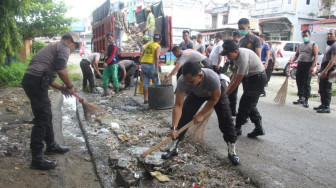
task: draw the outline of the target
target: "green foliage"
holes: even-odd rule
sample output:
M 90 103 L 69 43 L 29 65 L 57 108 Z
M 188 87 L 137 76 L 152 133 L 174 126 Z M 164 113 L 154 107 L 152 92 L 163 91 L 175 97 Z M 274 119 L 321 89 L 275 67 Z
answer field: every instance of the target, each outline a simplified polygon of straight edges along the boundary
M 20 29 L 20 33 L 21 33 L 24 39 L 33 39 L 34 37 L 45 36 L 51 38 L 64 33 L 70 31 L 72 22 L 77 21 L 73 18 L 67 18 L 63 15 L 70 9 L 66 6 L 64 1 L 42 0 L 34 0 L 29 9 L 30 13 L 29 16 L 23 18 L 18 21 L 18 25 Z
M 29 64 L 30 63 L 27 62 L 23 63 L 13 63 L 12 66 L 0 66 L 0 87 L 15 86 L 20 86 L 21 84 L 22 79 L 27 68 Z
M 23 39 L 32 39 L 38 36 L 46 36 L 51 38 L 64 33 L 70 30 L 72 22 L 77 21 L 73 18 L 67 18 L 63 15 L 69 10 L 63 1 L 43 0 L 0 0 L 0 26 L 1 30 L 0 35 L 0 65 L 4 65 L 6 54 L 11 59 L 17 52 L 21 48 Z
M 29 5 L 31 2 L 31 0 L 19 0 L 21 1 L 13 0 L 3 0 L 1 1 L 0 2 L 0 26 L 1 30 L 0 35 L 0 65 L 4 64 L 5 57 L 6 55 L 10 57 L 9 59 L 11 59 L 11 55 L 12 57 L 22 45 L 22 38 L 19 32 L 17 27 L 16 20 L 17 19 L 23 18 L 28 13 L 28 9 Z
M 176 60 L 166 60 L 166 65 L 174 65 L 175 61 Z
M 77 71 L 80 69 L 78 65 L 73 64 L 69 62 L 68 62 L 67 66 L 67 70 L 71 81 L 74 82 L 81 81 L 82 77 L 82 73 Z M 59 83 L 63 83 L 63 82 L 58 76 L 55 81 Z
M 47 45 L 43 42 L 41 41 L 37 41 L 33 43 L 33 53 L 37 53 L 40 49 L 46 46 Z

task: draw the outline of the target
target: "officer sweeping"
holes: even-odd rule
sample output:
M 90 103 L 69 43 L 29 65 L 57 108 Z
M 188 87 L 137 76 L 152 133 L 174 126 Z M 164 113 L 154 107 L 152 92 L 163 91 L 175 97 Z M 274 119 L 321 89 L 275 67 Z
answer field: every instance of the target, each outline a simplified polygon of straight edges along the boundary
M 46 153 L 51 154 L 63 154 L 68 152 L 69 148 L 60 146 L 55 142 L 53 129 L 51 105 L 48 95 L 49 85 L 59 90 L 66 96 L 70 96 L 75 92 L 74 87 L 69 77 L 67 69 L 67 62 L 71 53 L 74 51 L 78 42 L 78 35 L 72 32 L 68 32 L 62 36 L 61 41 L 43 48 L 37 52 L 37 53 L 31 61 L 26 71 L 22 81 L 22 85 L 26 94 L 30 100 L 32 111 L 34 115 L 34 125 L 31 132 L 31 138 L 30 147 L 32 154 L 32 160 L 30 168 L 36 169 L 47 170 L 55 168 L 57 166 L 56 162 L 50 160 L 42 155 L 42 151 L 44 146 L 43 141 L 47 144 Z M 58 75 L 65 85 L 61 85 L 54 80 Z
M 97 76 L 101 77 L 102 76 L 98 68 L 98 63 L 99 59 L 104 57 L 105 55 L 105 51 L 103 50 L 99 53 L 93 53 L 86 57 L 81 60 L 80 65 L 83 75 L 83 90 L 85 90 L 87 86 L 87 81 L 89 81 L 90 91 L 92 93 L 97 93 L 97 90 L 95 89 L 94 78 L 91 68 L 92 67 L 97 75 Z
M 226 55 L 230 60 L 234 62 L 234 74 L 229 85 L 225 91 L 227 95 L 231 94 L 242 81 L 243 87 L 243 93 L 240 100 L 237 117 L 236 118 L 236 127 L 237 135 L 241 135 L 242 133 L 241 127 L 246 123 L 248 116 L 255 125 L 255 128 L 252 132 L 248 134 L 248 137 L 253 138 L 265 134 L 262 124 L 262 118 L 257 108 L 257 104 L 261 93 L 267 80 L 265 69 L 259 57 L 252 51 L 248 49 L 244 48 L 238 48 L 238 45 L 232 40 L 226 40 L 223 45 L 223 50 L 221 55 Z
M 217 114 L 220 131 L 223 133 L 223 137 L 228 146 L 228 157 L 233 164 L 236 165 L 240 164 L 240 160 L 235 151 L 235 143 L 237 139 L 236 133 L 231 115 L 231 112 L 228 99 L 220 82 L 219 76 L 212 69 L 202 68 L 199 62 L 186 62 L 182 67 L 182 72 L 183 76 L 180 77 L 177 83 L 176 97 L 172 115 L 172 126 L 169 134 L 173 139 L 177 139 L 166 153 L 162 155 L 162 158 L 166 159 L 178 154 L 177 144 L 182 139 L 186 131 L 183 132 L 179 135 L 177 135 L 177 131 L 189 122 L 192 121 L 196 124 L 202 123 L 204 114 L 214 108 Z M 200 111 L 198 111 L 205 101 L 206 103 Z M 185 99 L 186 92 L 188 94 Z

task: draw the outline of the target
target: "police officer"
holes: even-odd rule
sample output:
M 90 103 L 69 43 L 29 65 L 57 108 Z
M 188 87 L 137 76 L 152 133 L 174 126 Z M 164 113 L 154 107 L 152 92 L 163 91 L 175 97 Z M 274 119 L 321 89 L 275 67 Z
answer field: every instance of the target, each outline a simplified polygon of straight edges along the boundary
M 298 60 L 298 63 L 296 75 L 296 80 L 298 92 L 299 99 L 298 100 L 293 102 L 293 104 L 303 104 L 304 107 L 307 108 L 309 107 L 308 102 L 310 95 L 311 88 L 310 83 L 311 83 L 312 73 L 316 64 L 318 53 L 318 46 L 310 40 L 311 35 L 309 30 L 306 30 L 302 31 L 302 38 L 304 42 L 304 43 L 300 44 L 293 59 L 292 58 L 291 63 L 296 62 L 294 61 Z
M 34 115 L 34 125 L 32 129 L 30 147 L 32 154 L 31 168 L 46 170 L 55 168 L 57 166 L 56 162 L 51 161 L 42 155 L 42 150 L 44 146 L 43 141 L 45 141 L 47 146 L 46 153 L 51 154 L 55 153 L 62 154 L 69 152 L 69 148 L 60 146 L 55 142 L 54 137 L 51 106 L 48 94 L 49 85 L 61 91 L 66 96 L 70 96 L 75 92 L 74 87 L 69 77 L 66 67 L 70 55 L 75 49 L 78 42 L 78 35 L 72 32 L 68 32 L 62 36 L 61 41 L 53 45 L 49 45 L 38 51 L 38 52 L 31 61 L 27 69 L 23 78 L 22 83 L 25 92 L 30 99 L 32 111 Z M 58 74 L 65 85 L 64 86 L 54 81 Z
M 137 66 L 134 62 L 135 61 L 129 60 L 123 60 L 119 62 L 119 72 L 118 72 L 121 76 L 121 83 L 124 84 L 125 84 L 125 90 L 127 90 L 131 89 L 129 88 L 134 86 L 134 76 Z
M 195 50 L 191 49 L 182 50 L 179 46 L 174 46 L 172 49 L 172 51 L 175 57 L 177 58 L 175 67 L 174 68 L 170 74 L 164 79 L 163 83 L 167 83 L 170 78 L 177 73 L 176 77 L 177 79 L 178 80 L 182 73 L 182 69 L 181 68 L 185 62 L 197 62 L 201 63 L 204 68 L 208 68 L 212 69 L 212 65 L 211 60 L 204 55 Z
M 336 61 L 336 29 L 332 29 L 328 32 L 327 37 L 327 44 L 328 46 L 324 55 L 322 62 L 320 73 L 319 91 L 321 100 L 321 105 L 317 107 L 314 107 L 314 111 L 315 110 L 319 113 L 330 113 L 330 108 L 331 96 L 332 90 L 331 92 L 332 84 L 333 83 L 328 82 L 328 77 L 330 73 L 334 70 L 334 68 Z
M 99 53 L 93 53 L 86 57 L 81 60 L 80 65 L 83 75 L 83 90 L 85 90 L 87 86 L 87 81 L 89 81 L 90 91 L 92 93 L 97 93 L 96 88 L 95 90 L 94 77 L 91 68 L 91 66 L 99 77 L 101 77 L 102 76 L 98 68 L 98 61 L 105 56 L 105 51 L 103 50 Z
M 177 144 L 183 137 L 186 131 L 182 132 L 179 136 L 176 131 L 184 126 L 184 125 L 193 120 L 195 124 L 202 123 L 204 114 L 214 108 L 217 114 L 220 131 L 223 133 L 223 137 L 228 146 L 228 157 L 233 164 L 236 165 L 240 164 L 240 160 L 235 151 L 235 143 L 237 138 L 229 106 L 229 102 L 224 90 L 223 86 L 221 86 L 219 76 L 212 69 L 202 68 L 199 62 L 186 62 L 182 68 L 182 72 L 183 76 L 180 77 L 177 84 L 176 99 L 172 114 L 172 126 L 169 135 L 174 139 L 178 138 L 167 152 L 162 155 L 162 158 L 166 159 L 178 154 Z M 205 101 L 207 101 L 203 108 L 198 113 L 198 111 Z M 185 99 L 186 92 L 188 94 Z
M 255 125 L 255 129 L 247 136 L 253 138 L 265 134 L 262 124 L 262 118 L 257 108 L 259 97 L 267 80 L 265 69 L 259 57 L 252 51 L 248 49 L 244 48 L 238 48 L 237 44 L 232 40 L 227 40 L 223 45 L 223 50 L 221 55 L 226 55 L 230 60 L 234 62 L 234 75 L 229 85 L 226 90 L 227 95 L 231 94 L 238 85 L 242 82 L 244 91 L 240 100 L 236 122 L 236 127 L 237 135 L 241 135 L 242 133 L 241 127 L 246 123 L 248 116 Z

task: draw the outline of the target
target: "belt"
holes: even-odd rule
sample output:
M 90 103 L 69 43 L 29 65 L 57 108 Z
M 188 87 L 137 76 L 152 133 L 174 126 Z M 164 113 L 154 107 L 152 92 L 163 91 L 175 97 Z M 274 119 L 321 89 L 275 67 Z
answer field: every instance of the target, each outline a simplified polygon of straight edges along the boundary
M 86 63 L 91 64 L 91 62 L 85 59 L 82 59 L 80 63 Z
M 143 62 L 140 64 L 145 64 L 154 65 L 156 64 L 151 63 L 147 63 Z
M 252 75 L 246 78 L 251 78 L 255 76 L 260 76 L 264 74 L 266 74 L 266 72 L 264 71 L 262 72 L 260 72 L 256 74 Z

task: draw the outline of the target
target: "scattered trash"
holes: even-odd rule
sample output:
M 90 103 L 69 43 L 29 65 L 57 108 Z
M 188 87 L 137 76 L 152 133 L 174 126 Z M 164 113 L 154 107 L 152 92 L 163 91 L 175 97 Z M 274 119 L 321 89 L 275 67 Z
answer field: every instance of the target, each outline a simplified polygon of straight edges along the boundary
M 99 133 L 110 133 L 108 132 L 110 131 L 105 128 L 101 128 L 99 131 Z
M 138 179 L 140 176 L 138 173 L 134 173 L 134 178 Z
M 120 127 L 118 123 L 112 122 L 111 121 L 111 126 L 112 130 L 119 129 Z
M 160 173 L 162 172 L 156 171 L 152 172 L 150 172 L 152 176 L 156 177 L 159 181 L 164 182 L 169 182 L 170 180 L 166 175 L 162 174 Z

